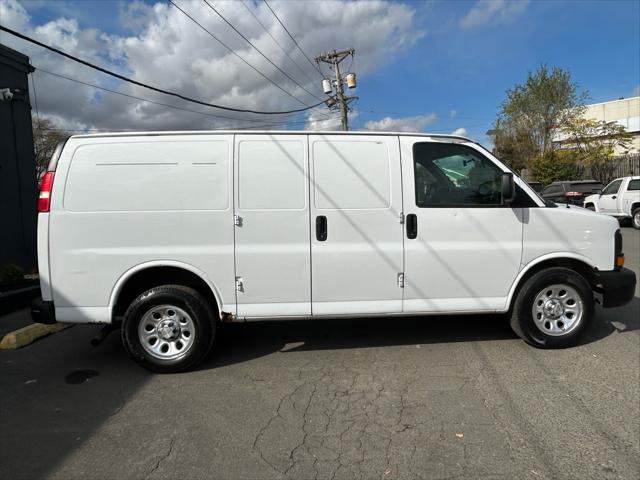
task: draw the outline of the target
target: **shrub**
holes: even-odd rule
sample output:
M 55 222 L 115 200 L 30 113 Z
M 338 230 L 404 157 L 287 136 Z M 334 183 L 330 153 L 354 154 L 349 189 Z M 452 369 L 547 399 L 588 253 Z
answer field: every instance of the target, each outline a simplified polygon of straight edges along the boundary
M 573 152 L 564 150 L 551 151 L 546 154 L 538 156 L 533 162 L 531 166 L 531 171 L 535 180 L 547 185 L 555 181 L 572 180 L 578 177 L 579 173 L 577 160 Z
M 20 266 L 13 264 L 3 266 L 0 270 L 0 284 L 10 284 L 19 282 L 24 279 L 24 270 Z

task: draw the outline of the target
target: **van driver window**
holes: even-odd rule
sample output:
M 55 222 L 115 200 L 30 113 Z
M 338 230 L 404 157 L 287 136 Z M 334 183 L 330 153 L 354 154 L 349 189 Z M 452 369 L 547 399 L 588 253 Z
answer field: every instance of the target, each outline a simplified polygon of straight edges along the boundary
M 502 204 L 501 181 L 503 172 L 498 167 L 475 151 L 465 146 L 452 144 L 426 143 L 416 143 L 413 147 L 414 169 L 416 197 L 416 204 L 419 208 L 436 207 L 497 206 Z

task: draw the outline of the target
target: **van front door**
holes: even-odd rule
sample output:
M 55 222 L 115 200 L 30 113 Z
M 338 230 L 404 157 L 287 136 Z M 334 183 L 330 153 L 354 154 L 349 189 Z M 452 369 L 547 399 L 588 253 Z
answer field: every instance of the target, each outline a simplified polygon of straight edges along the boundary
M 405 238 L 405 282 L 403 310 L 407 312 L 426 313 L 449 312 L 491 312 L 504 309 L 509 290 L 519 271 L 522 251 L 522 209 L 503 204 L 500 185 L 504 168 L 495 163 L 482 152 L 470 145 L 426 141 L 415 137 L 401 137 L 402 170 L 404 182 L 404 206 L 407 216 Z
M 312 175 L 311 192 L 312 300 L 313 315 L 398 313 L 402 311 L 402 294 L 403 230 L 401 222 L 402 201 L 401 176 L 398 138 L 394 136 L 310 135 L 309 140 L 310 162 Z
M 236 291 L 238 317 L 307 316 L 311 314 L 310 247 L 307 135 L 247 135 L 235 135 L 234 175 Z

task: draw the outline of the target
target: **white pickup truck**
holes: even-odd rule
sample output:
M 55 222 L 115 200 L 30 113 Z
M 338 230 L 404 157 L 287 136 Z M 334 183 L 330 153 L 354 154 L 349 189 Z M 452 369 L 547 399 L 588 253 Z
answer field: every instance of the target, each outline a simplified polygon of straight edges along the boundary
M 589 195 L 584 201 L 584 207 L 597 212 L 611 215 L 619 219 L 626 219 L 630 218 L 634 228 L 640 229 L 640 176 L 630 176 L 621 178 L 614 180 L 605 187 L 600 194 Z

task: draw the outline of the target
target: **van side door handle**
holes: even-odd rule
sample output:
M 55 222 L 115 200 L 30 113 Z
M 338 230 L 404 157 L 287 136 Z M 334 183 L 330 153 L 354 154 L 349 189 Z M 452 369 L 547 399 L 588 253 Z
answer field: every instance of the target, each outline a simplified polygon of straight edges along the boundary
M 406 220 L 407 238 L 411 239 L 415 239 L 417 236 L 417 231 L 418 227 L 417 222 L 417 218 L 416 214 L 407 214 Z
M 328 235 L 327 226 L 327 220 L 326 216 L 316 216 L 316 237 L 318 241 L 326 241 Z

